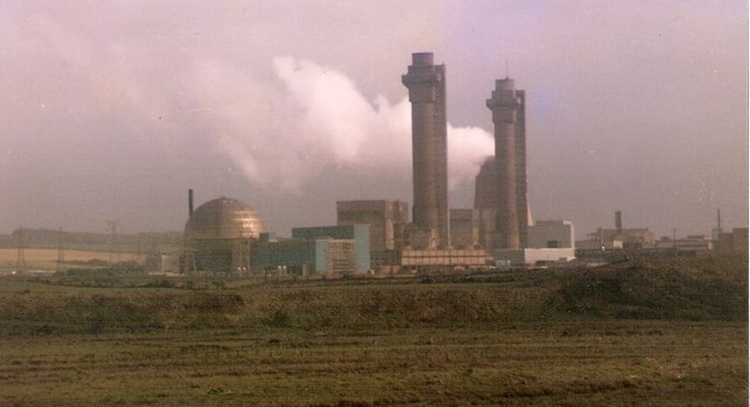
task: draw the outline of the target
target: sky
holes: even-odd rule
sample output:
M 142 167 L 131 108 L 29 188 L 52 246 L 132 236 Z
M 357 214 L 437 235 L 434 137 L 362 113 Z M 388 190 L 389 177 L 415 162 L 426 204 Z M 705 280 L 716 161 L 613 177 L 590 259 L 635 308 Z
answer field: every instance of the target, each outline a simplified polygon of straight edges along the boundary
M 621 210 L 624 228 L 649 228 L 659 236 L 710 234 L 720 209 L 724 230 L 748 225 L 748 13 L 746 1 L 662 0 L 565 1 L 453 0 L 185 1 L 157 0 L 65 1 L 6 0 L 0 3 L 0 234 L 22 227 L 107 233 L 109 220 L 117 220 L 124 233 L 183 230 L 187 217 L 187 191 L 194 188 L 196 205 L 226 195 L 254 206 L 269 232 L 288 237 L 292 227 L 334 225 L 336 200 L 382 199 L 412 202 L 410 106 L 401 80 L 414 52 L 431 52 L 447 71 L 450 207 L 467 209 L 473 205 L 474 179 L 483 160 L 494 153 L 491 114 L 485 105 L 496 80 L 509 76 L 527 95 L 527 167 L 529 199 L 534 220 L 572 219 L 579 239 L 601 227 L 614 228 L 614 211 Z

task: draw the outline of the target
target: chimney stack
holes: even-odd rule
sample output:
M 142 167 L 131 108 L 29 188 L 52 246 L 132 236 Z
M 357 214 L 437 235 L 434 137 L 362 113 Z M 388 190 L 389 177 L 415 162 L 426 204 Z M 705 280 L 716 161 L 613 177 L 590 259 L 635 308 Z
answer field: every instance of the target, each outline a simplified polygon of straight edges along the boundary
M 618 211 L 615 212 L 615 227 L 618 233 L 621 233 L 622 231 L 622 212 L 618 210 Z
M 193 190 L 189 188 L 188 192 L 188 196 L 189 214 L 189 218 L 192 217 L 194 206 L 193 194 Z
M 445 65 L 434 65 L 432 52 L 412 53 L 412 62 L 406 74 L 402 75 L 402 84 L 408 88 L 412 117 L 412 152 L 414 200 L 412 217 L 414 226 L 421 231 L 426 231 L 431 238 L 427 248 L 450 248 L 448 198 L 446 94 Z
M 527 225 L 527 203 L 525 196 L 526 189 L 525 158 L 525 136 L 522 122 L 518 119 L 523 116 L 524 104 L 521 96 L 517 91 L 513 80 L 508 78 L 495 81 L 495 88 L 491 94 L 491 98 L 486 100 L 486 105 L 492 112 L 494 127 L 495 153 L 495 161 L 498 186 L 498 204 L 496 218 L 497 248 L 515 249 L 522 248 L 526 242 L 522 242 L 522 226 L 524 231 Z

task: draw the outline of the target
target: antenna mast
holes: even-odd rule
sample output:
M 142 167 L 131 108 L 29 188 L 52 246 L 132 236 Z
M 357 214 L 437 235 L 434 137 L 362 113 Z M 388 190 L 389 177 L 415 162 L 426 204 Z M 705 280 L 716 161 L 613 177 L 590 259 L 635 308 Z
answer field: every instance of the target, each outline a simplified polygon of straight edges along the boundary
M 109 255 L 109 261 L 110 267 L 113 263 L 113 257 L 115 257 L 115 261 L 120 262 L 119 252 L 115 251 L 117 240 L 117 229 L 120 223 L 118 220 L 106 220 L 107 224 L 110 229 Z
M 65 234 L 61 227 L 58 232 L 58 244 L 57 261 L 57 265 L 56 270 L 59 274 L 62 270 L 62 266 L 64 262 L 64 240 Z
M 717 228 L 720 232 L 721 230 L 721 214 L 720 209 L 717 209 Z
M 25 256 L 25 248 L 27 243 L 25 233 L 23 228 L 19 226 L 18 233 L 18 247 L 17 258 L 16 273 L 21 274 L 28 272 Z

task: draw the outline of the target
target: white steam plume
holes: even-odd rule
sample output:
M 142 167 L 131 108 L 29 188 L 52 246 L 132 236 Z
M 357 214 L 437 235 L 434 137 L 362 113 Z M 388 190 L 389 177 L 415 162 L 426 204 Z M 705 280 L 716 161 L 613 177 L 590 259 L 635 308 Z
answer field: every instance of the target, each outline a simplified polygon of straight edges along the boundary
M 270 116 L 265 118 L 273 125 L 254 123 L 256 131 L 252 133 L 234 126 L 235 131 L 223 131 L 220 146 L 244 172 L 248 179 L 254 182 L 275 182 L 293 190 L 320 172 L 325 164 L 334 163 L 339 167 L 372 171 L 410 173 L 411 159 L 411 125 L 410 105 L 406 97 L 394 105 L 379 94 L 372 103 L 358 90 L 356 84 L 345 74 L 335 69 L 321 66 L 309 60 L 299 60 L 288 56 L 273 59 L 274 71 L 282 86 L 264 90 L 263 94 L 271 99 Z M 450 186 L 454 187 L 475 177 L 483 160 L 493 152 L 493 139 L 484 129 L 473 127 L 456 128 L 448 125 L 449 170 Z

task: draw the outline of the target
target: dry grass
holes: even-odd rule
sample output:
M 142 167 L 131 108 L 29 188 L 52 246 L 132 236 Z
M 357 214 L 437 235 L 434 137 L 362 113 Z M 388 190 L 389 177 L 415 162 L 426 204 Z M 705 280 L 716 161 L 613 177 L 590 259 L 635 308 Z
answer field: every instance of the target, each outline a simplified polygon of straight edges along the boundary
M 626 264 L 600 270 L 505 274 L 493 276 L 400 280 L 267 283 L 227 280 L 217 284 L 189 284 L 186 280 L 139 277 L 84 279 L 65 277 L 25 278 L 0 278 L 0 406 L 164 405 L 183 406 L 434 406 L 493 405 L 602 406 L 746 406 L 748 394 L 747 281 L 746 259 L 658 264 Z
M 0 405 L 56 406 L 107 405 L 172 405 L 359 406 L 514 405 L 587 406 L 744 405 L 747 399 L 747 348 L 744 323 L 686 323 L 621 321 L 605 323 L 572 323 L 526 324 L 497 329 L 467 328 L 417 328 L 365 331 L 270 328 L 249 332 L 215 331 L 175 332 L 163 331 L 144 334 L 19 338 L 4 340 L 0 353 L 0 382 L 4 394 Z

